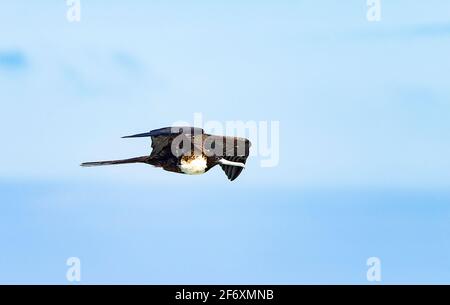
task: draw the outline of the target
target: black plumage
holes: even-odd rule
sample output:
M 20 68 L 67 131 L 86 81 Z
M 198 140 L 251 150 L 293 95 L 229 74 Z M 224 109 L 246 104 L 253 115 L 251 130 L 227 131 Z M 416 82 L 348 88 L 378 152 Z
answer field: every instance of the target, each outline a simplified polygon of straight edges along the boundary
M 110 165 L 132 163 L 144 163 L 163 168 L 164 170 L 178 173 L 191 174 L 201 174 L 207 172 L 213 167 L 219 164 L 230 180 L 232 181 L 240 175 L 244 167 L 249 154 L 251 144 L 248 139 L 236 137 L 230 137 L 205 134 L 202 128 L 188 127 L 166 127 L 148 132 L 124 137 L 123 138 L 151 137 L 151 144 L 152 150 L 150 155 L 127 159 L 119 160 L 90 162 L 82 163 L 81 166 L 91 166 Z

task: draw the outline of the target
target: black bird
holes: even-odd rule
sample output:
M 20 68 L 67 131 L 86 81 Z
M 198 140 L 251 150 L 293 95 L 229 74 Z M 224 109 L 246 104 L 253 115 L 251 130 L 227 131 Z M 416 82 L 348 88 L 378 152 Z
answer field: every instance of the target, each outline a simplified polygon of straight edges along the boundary
M 232 181 L 238 177 L 245 166 L 251 144 L 250 140 L 243 138 L 211 135 L 204 133 L 203 129 L 192 127 L 166 127 L 148 132 L 124 137 L 122 138 L 151 137 L 152 142 L 151 146 L 152 150 L 150 155 L 127 159 L 106 161 L 91 162 L 81 163 L 83 167 L 135 163 L 144 163 L 163 168 L 164 170 L 178 173 L 191 174 L 203 174 L 216 165 L 220 165 L 226 174 L 228 178 Z

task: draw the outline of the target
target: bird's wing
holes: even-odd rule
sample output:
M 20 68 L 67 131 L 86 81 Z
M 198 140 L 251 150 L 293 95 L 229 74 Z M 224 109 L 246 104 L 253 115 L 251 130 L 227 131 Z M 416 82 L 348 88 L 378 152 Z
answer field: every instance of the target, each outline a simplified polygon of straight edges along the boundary
M 215 153 L 216 156 L 224 159 L 229 161 L 243 163 L 245 164 L 249 154 L 251 143 L 248 139 L 236 137 L 216 136 L 208 136 L 205 142 L 205 150 L 207 150 L 209 154 Z M 242 171 L 243 167 L 229 165 L 219 164 L 224 171 L 229 179 L 232 181 L 238 177 Z
M 123 138 L 147 137 L 168 136 L 178 135 L 182 134 L 191 135 L 198 134 L 202 134 L 204 133 L 203 129 L 195 127 L 190 127 L 184 126 L 186 127 L 167 127 L 153 130 L 149 132 L 132 135 L 128 136 L 124 136 Z
M 183 135 L 187 137 L 204 133 L 203 129 L 194 127 L 166 127 L 158 129 L 145 133 L 138 134 L 122 137 L 124 138 L 147 137 L 151 137 L 152 141 L 151 145 L 152 149 L 151 156 L 161 155 L 169 152 L 173 141 L 177 136 Z
M 204 130 L 201 128 L 185 126 L 181 127 L 167 127 L 154 130 L 150 131 L 149 134 L 151 136 L 169 136 L 183 134 L 187 135 L 202 134 L 204 133 Z

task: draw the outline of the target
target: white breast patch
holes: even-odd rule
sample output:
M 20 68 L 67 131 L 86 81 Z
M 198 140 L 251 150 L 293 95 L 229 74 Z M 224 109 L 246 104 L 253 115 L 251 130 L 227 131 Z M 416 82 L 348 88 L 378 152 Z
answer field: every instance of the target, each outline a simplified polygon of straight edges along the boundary
M 200 155 L 193 158 L 187 160 L 181 159 L 180 166 L 180 168 L 183 173 L 191 175 L 202 174 L 204 173 L 207 166 L 207 161 L 205 157 Z

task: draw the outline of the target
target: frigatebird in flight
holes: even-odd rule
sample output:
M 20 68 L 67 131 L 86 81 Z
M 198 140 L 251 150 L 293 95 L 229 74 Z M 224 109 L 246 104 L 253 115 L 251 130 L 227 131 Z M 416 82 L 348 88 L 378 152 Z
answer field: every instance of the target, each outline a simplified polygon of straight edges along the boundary
M 216 165 L 220 165 L 226 174 L 228 179 L 232 181 L 238 177 L 245 166 L 251 144 L 249 140 L 244 138 L 212 135 L 204 133 L 203 129 L 192 127 L 166 127 L 159 129 L 153 130 L 149 132 L 122 137 L 126 138 L 151 137 L 152 142 L 151 146 L 152 150 L 150 155 L 127 159 L 106 161 L 88 162 L 80 164 L 84 167 L 133 163 L 144 163 L 163 168 L 164 170 L 173 172 L 193 175 L 196 174 L 203 174 Z

